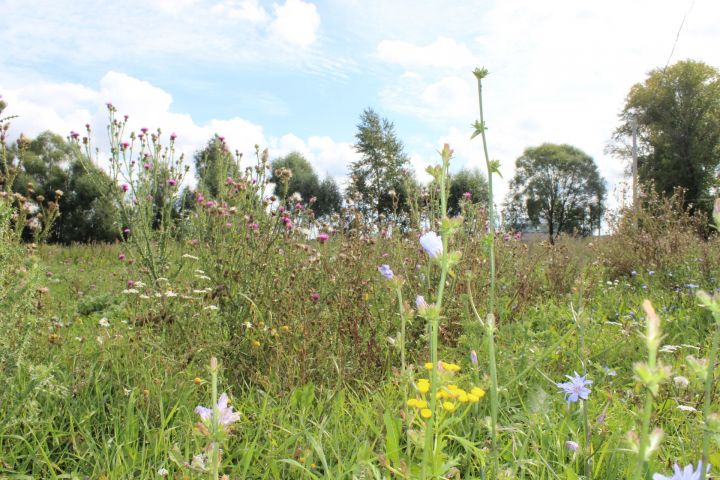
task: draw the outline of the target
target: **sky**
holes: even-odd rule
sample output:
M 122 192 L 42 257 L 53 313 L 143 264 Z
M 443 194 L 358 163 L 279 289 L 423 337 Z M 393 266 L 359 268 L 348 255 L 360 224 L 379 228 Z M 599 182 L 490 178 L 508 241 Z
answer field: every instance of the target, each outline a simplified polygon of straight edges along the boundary
M 451 168 L 484 168 L 481 139 L 470 140 L 471 125 L 478 117 L 477 86 L 472 69 L 485 66 L 491 74 L 482 82 L 489 154 L 502 164 L 495 202 L 501 205 L 517 159 L 526 148 L 548 142 L 573 144 L 593 157 L 607 183 L 610 207 L 619 205 L 618 184 L 625 178 L 626 162 L 604 153 L 630 87 L 646 78 L 647 72 L 690 57 L 720 68 L 720 1 L 714 0 L 456 0 L 279 0 L 275 2 L 260 0 L 0 0 L 0 94 L 8 104 L 5 114 L 16 115 L 10 134 L 33 136 L 47 129 L 66 135 L 91 123 L 97 145 L 106 140 L 107 101 L 129 117 L 132 130 L 146 127 L 178 134 L 177 148 L 190 157 L 216 133 L 249 158 L 257 145 L 268 148 L 272 159 L 296 150 L 306 155 L 320 175 L 346 182 L 349 163 L 359 158 L 352 147 L 361 112 L 370 107 L 393 122 L 419 179 L 427 182 L 426 166 L 439 162 L 438 151 L 446 141 L 456 153 Z

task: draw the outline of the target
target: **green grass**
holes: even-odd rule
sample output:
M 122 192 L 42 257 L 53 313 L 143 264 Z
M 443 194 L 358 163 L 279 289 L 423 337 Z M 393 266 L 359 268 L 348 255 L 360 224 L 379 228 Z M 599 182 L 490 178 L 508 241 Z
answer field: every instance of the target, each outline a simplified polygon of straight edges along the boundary
M 119 246 L 42 247 L 37 257 L 37 283 L 50 291 L 34 295 L 26 317 L 34 325 L 24 359 L 4 377 L 0 401 L 0 476 L 11 478 L 157 478 L 160 467 L 170 470 L 169 478 L 207 478 L 182 466 L 206 446 L 196 427 L 195 406 L 210 404 L 208 361 L 213 354 L 221 359 L 220 390 L 231 393 L 233 406 L 243 414 L 223 446 L 222 472 L 233 478 L 272 479 L 303 478 L 404 478 L 401 472 L 420 460 L 421 434 L 403 427 L 403 397 L 398 375 L 399 353 L 388 340 L 399 328 L 395 295 L 374 270 L 379 263 L 390 263 L 405 278 L 404 297 L 431 293 L 415 265 L 422 260 L 411 240 L 390 240 L 371 244 L 335 238 L 315 263 L 307 263 L 309 253 L 288 243 L 268 252 L 256 271 L 240 272 L 233 285 L 251 302 L 192 292 L 204 286 L 195 269 L 212 272 L 212 265 L 190 264 L 171 287 L 179 296 L 161 300 L 123 293 L 129 279 L 141 279 L 140 266 L 118 261 Z M 665 430 L 665 440 L 651 462 L 652 471 L 667 471 L 671 463 L 697 463 L 702 445 L 702 387 L 688 372 L 684 359 L 687 354 L 706 355 L 712 321 L 685 285 L 694 282 L 711 291 L 719 285 L 695 277 L 691 258 L 668 271 L 622 277 L 584 259 L 593 256 L 584 242 L 565 244 L 572 260 L 556 266 L 547 254 L 527 253 L 516 245 L 499 245 L 498 290 L 501 313 L 497 334 L 499 401 L 498 440 L 501 470 L 496 478 L 558 479 L 583 478 L 583 461 L 589 460 L 592 478 L 630 478 L 636 461 L 625 436 L 638 427 L 642 392 L 633 377 L 632 364 L 644 358 L 642 299 L 650 298 L 663 321 L 664 344 L 681 346 L 675 351 L 660 354 L 661 361 L 692 381 L 686 390 L 669 380 L 661 386 L 651 424 Z M 459 275 L 448 280 L 449 302 L 440 328 L 441 359 L 463 365 L 458 383 L 477 382 L 487 390 L 489 382 L 481 334 L 468 312 L 463 281 Z M 462 478 L 483 478 L 489 451 L 488 397 L 461 417 L 447 422 L 443 439 L 447 457 Z M 583 424 L 578 405 L 567 405 L 555 384 L 574 371 L 581 372 L 583 361 L 593 382 L 588 408 L 591 449 L 575 454 L 566 448 L 565 441 L 582 442 Z M 422 367 L 427 358 L 424 323 L 418 316 L 408 326 L 408 363 L 416 365 L 415 379 L 425 374 Z M 485 291 L 483 265 L 470 246 L 466 257 L 473 272 L 473 293 Z M 584 346 L 580 344 L 571 304 L 584 323 Z M 476 371 L 469 362 L 469 349 L 479 350 L 480 363 Z M 191 250 L 176 244 L 173 255 L 177 262 Z M 307 300 L 310 291 L 320 292 L 320 302 Z M 679 410 L 677 405 L 697 407 L 698 413 Z

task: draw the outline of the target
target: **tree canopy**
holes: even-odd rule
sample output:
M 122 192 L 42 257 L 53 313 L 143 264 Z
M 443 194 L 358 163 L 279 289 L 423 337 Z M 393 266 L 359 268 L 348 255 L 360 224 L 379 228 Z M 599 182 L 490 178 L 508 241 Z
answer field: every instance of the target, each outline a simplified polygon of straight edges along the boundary
M 698 61 L 684 60 L 664 69 L 656 69 L 650 72 L 644 82 L 636 84 L 631 88 L 620 116 L 621 123 L 615 131 L 610 151 L 624 158 L 631 158 L 632 119 L 637 121 L 638 147 L 638 172 L 641 183 L 652 182 L 658 192 L 671 196 L 677 186 L 685 189 L 685 202 L 709 211 L 712 205 L 713 187 L 717 186 L 716 176 L 720 159 L 720 73 L 717 69 Z
M 216 134 L 209 140 L 204 148 L 196 152 L 194 156 L 194 161 L 196 177 L 198 181 L 198 189 L 204 192 L 213 198 L 219 198 L 223 192 L 224 185 L 228 177 L 235 178 L 240 174 L 240 168 L 238 163 L 229 150 L 223 138 Z
M 546 143 L 537 147 L 528 148 L 516 162 L 516 174 L 511 182 L 506 211 L 511 212 L 508 219 L 511 226 L 520 230 L 529 225 L 546 228 L 551 243 L 562 232 L 587 235 L 600 225 L 603 209 L 603 203 L 606 191 L 604 181 L 599 174 L 596 164 L 590 156 L 573 146 Z
M 484 174 L 479 169 L 463 169 L 451 177 L 448 201 L 448 210 L 450 215 L 456 215 L 460 214 L 460 203 L 469 192 L 469 200 L 475 203 L 488 204 L 488 183 Z
M 357 127 L 355 150 L 361 155 L 360 159 L 352 163 L 350 167 L 351 178 L 348 193 L 357 203 L 358 207 L 367 215 L 373 214 L 379 217 L 380 213 L 392 213 L 397 208 L 406 209 L 405 201 L 398 203 L 398 199 L 402 197 L 404 178 L 406 174 L 405 168 L 409 161 L 402 142 L 398 139 L 392 122 L 385 118 L 381 118 L 374 110 L 368 108 L 361 114 L 360 121 Z
M 321 182 L 317 174 L 308 160 L 300 152 L 292 152 L 287 155 L 276 159 L 271 162 L 272 173 L 269 181 L 275 183 L 274 193 L 281 198 L 298 192 L 306 203 L 312 198 L 316 198 L 311 208 L 318 217 L 338 212 L 342 204 L 342 198 L 339 188 L 336 183 L 331 177 L 327 177 Z M 287 181 L 283 181 L 279 172 L 283 169 L 290 169 L 291 175 Z

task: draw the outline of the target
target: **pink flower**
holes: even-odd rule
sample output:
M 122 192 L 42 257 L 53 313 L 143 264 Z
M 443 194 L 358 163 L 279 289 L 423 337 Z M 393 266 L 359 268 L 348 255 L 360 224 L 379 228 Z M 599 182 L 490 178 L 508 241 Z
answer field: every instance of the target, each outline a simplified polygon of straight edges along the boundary
M 313 302 L 317 302 L 320 298 L 320 294 L 317 292 L 313 292 L 310 297 Z
M 140 129 L 143 134 L 147 134 L 148 130 L 148 128 L 144 127 Z
M 470 200 L 472 196 L 471 192 L 464 192 L 463 195 L 464 199 L 469 200 Z
M 145 170 L 150 170 L 152 167 L 153 166 L 149 163 L 148 162 L 144 163 L 144 166 L 143 166 Z
M 130 233 L 130 229 L 126 227 L 126 228 L 123 229 L 123 233 L 127 235 L 131 234 Z
M 228 406 L 228 397 L 224 392 L 218 400 L 215 408 L 217 409 L 217 417 L 219 425 L 226 427 L 239 420 L 240 416 L 240 412 L 234 412 L 232 406 Z M 201 406 L 197 406 L 195 411 L 207 425 L 213 420 L 213 408 L 208 408 Z
M 129 185 L 127 184 L 123 184 L 122 183 L 121 188 L 123 192 L 128 192 L 129 188 Z
M 317 238 L 320 243 L 324 243 L 329 240 L 330 236 L 326 233 L 320 233 Z
M 177 184 L 177 180 L 173 178 L 169 178 L 167 182 L 169 186 L 176 186 Z
M 122 150 L 126 150 L 129 146 L 129 143 L 127 142 L 122 142 L 121 144 L 121 148 Z
M 177 139 L 177 135 L 174 133 L 173 132 L 170 136 L 170 139 L 171 141 L 175 141 Z
M 118 258 L 121 262 L 122 261 L 125 259 L 125 255 L 124 253 L 120 253 L 118 256 Z
M 127 283 L 128 288 L 133 288 L 135 285 L 135 281 L 133 280 L 128 280 Z

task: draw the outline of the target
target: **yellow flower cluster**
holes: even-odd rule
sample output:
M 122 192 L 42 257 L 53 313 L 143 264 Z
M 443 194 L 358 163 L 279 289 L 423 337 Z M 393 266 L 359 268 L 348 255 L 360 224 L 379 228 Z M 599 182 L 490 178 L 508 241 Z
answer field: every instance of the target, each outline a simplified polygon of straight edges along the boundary
M 445 371 L 449 372 L 454 373 L 458 372 L 460 370 L 460 366 L 456 364 L 443 362 L 441 360 L 439 363 L 441 371 Z M 433 368 L 433 364 L 430 362 L 428 362 L 424 365 L 427 370 L 431 371 Z
M 467 391 L 454 384 L 449 384 L 440 386 L 436 394 L 436 398 L 440 400 L 439 406 L 447 412 L 454 412 L 457 408 L 459 404 L 469 404 L 479 402 L 485 395 L 485 391 L 481 388 L 476 386 Z M 432 417 L 432 412 L 428 407 L 428 402 L 423 398 L 412 398 L 407 401 L 407 406 L 419 410 L 421 417 L 427 419 Z M 420 378 L 416 384 L 416 388 L 419 394 L 424 397 L 430 390 L 430 380 L 426 378 Z M 447 373 L 451 376 L 461 368 L 457 365 L 451 363 L 439 362 L 440 369 L 438 373 L 442 372 Z M 426 363 L 425 368 L 432 371 L 433 363 Z M 444 374 L 442 377 L 448 378 Z

